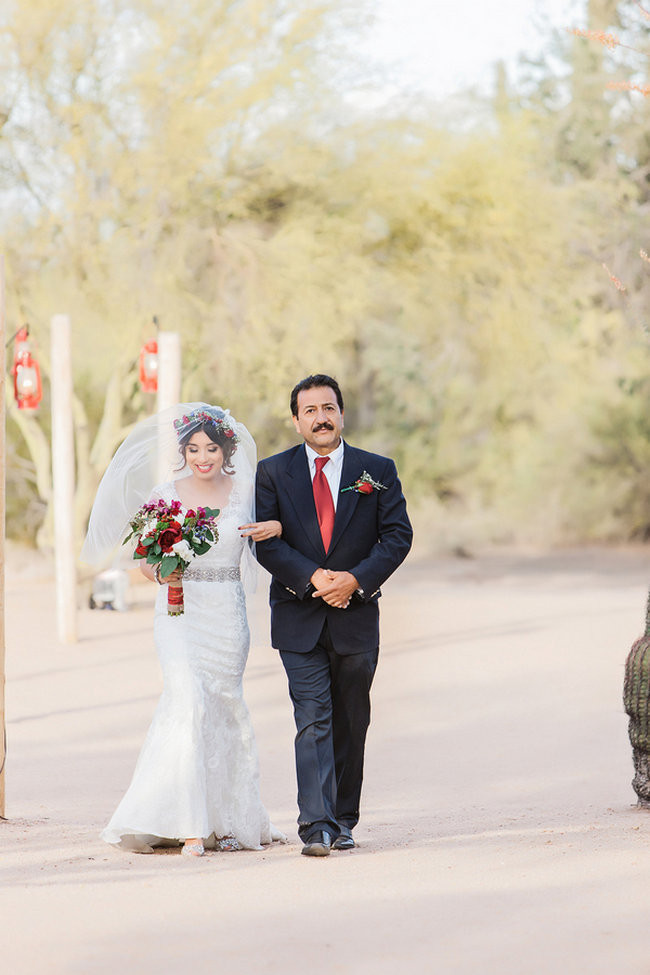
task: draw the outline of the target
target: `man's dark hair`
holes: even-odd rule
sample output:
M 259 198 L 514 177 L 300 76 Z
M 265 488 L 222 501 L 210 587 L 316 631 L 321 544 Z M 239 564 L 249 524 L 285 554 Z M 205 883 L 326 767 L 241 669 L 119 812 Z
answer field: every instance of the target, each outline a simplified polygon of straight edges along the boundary
M 297 400 L 299 392 L 313 388 L 328 387 L 334 391 L 340 411 L 343 412 L 344 408 L 342 393 L 336 380 L 329 376 L 324 374 L 317 374 L 308 376 L 297 384 L 292 391 L 290 401 L 292 415 L 297 416 L 298 412 Z

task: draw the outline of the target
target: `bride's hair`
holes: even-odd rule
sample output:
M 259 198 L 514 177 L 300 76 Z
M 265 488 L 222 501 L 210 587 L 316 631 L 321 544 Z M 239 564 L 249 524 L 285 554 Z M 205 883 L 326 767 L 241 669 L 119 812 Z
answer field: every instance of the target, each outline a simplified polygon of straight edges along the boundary
M 185 433 L 179 433 L 179 451 L 183 463 L 177 468 L 178 472 L 186 466 L 186 454 L 187 446 L 196 432 L 204 432 L 212 442 L 220 446 L 223 452 L 222 473 L 230 475 L 236 473 L 232 464 L 232 457 L 237 448 L 238 438 L 233 435 L 229 427 L 216 423 L 211 419 L 207 419 L 199 424 L 193 425 Z

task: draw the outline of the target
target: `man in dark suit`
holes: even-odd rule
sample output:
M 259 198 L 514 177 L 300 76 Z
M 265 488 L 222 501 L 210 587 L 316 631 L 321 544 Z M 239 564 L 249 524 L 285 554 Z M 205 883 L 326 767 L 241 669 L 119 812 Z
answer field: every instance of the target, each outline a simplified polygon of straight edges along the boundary
M 272 645 L 279 650 L 287 674 L 297 731 L 295 742 L 300 832 L 304 855 L 325 856 L 333 849 L 354 848 L 352 832 L 358 821 L 366 734 L 370 719 L 370 690 L 378 659 L 380 587 L 405 558 L 411 546 L 412 531 L 395 465 L 390 459 L 349 446 L 341 437 L 344 419 L 343 399 L 337 382 L 327 375 L 314 375 L 299 382 L 290 395 L 293 424 L 305 443 L 259 462 L 256 486 L 257 520 L 280 520 L 283 535 L 257 543 L 257 559 L 272 575 L 270 592 Z

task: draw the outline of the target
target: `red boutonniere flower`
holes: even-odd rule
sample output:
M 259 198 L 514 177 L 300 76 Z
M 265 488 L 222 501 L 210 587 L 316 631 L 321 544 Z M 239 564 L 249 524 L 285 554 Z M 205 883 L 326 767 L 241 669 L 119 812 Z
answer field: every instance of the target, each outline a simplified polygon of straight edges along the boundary
M 357 493 L 369 495 L 375 491 L 386 490 L 386 486 L 379 482 L 374 480 L 365 470 L 362 475 L 351 485 L 341 489 L 341 493 L 348 491 L 353 491 Z

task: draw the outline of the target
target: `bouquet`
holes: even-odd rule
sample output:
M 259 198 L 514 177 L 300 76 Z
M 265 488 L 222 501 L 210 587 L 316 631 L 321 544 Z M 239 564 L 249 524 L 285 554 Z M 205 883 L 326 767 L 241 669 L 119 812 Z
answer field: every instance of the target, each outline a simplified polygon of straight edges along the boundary
M 134 559 L 144 559 L 155 568 L 157 578 L 161 582 L 177 569 L 184 570 L 196 556 L 205 554 L 218 539 L 216 520 L 220 509 L 198 507 L 196 511 L 188 509 L 181 523 L 181 504 L 177 501 L 166 502 L 162 499 L 142 505 L 130 522 L 130 531 L 123 544 L 135 537 L 136 543 L 133 555 Z M 168 615 L 181 615 L 184 611 L 182 582 L 168 584 Z

